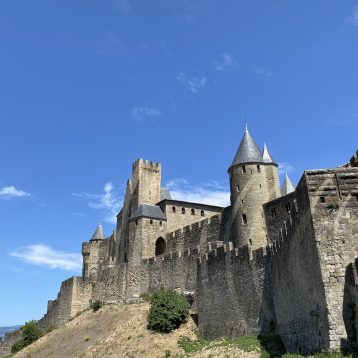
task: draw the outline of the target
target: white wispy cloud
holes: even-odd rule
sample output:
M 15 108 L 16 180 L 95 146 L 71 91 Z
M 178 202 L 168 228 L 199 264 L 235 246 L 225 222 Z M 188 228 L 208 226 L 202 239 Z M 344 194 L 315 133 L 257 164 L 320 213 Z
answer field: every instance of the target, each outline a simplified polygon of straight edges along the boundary
M 142 121 L 149 118 L 153 120 L 154 119 L 158 117 L 162 116 L 162 113 L 157 109 L 150 107 L 133 107 L 131 111 L 131 116 L 137 120 L 140 121 Z
M 193 93 L 197 93 L 202 89 L 206 87 L 207 82 L 207 78 L 202 74 L 201 73 L 196 76 L 189 76 L 183 72 L 180 72 L 177 76 L 176 78 L 178 82 L 188 90 Z
M 27 197 L 31 196 L 31 194 L 25 191 L 16 189 L 14 186 L 7 186 L 0 188 L 0 199 L 4 199 L 7 200 L 15 198 Z
M 82 265 L 82 258 L 80 254 L 76 253 L 68 253 L 61 251 L 56 250 L 46 245 L 40 244 L 36 244 L 18 248 L 9 253 L 10 256 L 18 258 L 27 263 L 39 266 L 43 266 L 48 267 L 52 269 L 58 268 L 64 270 L 72 270 L 77 271 L 81 269 Z
M 221 71 L 223 71 L 225 68 L 230 67 L 237 65 L 237 63 L 232 55 L 228 54 L 229 53 L 225 53 L 221 55 L 219 60 L 213 61 L 214 67 L 215 65 L 216 70 Z
M 173 199 L 191 202 L 207 204 L 220 206 L 225 207 L 230 205 L 230 193 L 227 187 L 224 186 L 215 181 L 198 184 L 194 184 L 189 183 L 186 179 L 182 178 L 178 178 L 167 181 L 166 185 L 170 190 L 171 195 Z
M 262 67 L 258 67 L 254 65 L 253 68 L 255 73 L 260 76 L 264 78 L 265 80 L 270 81 L 271 81 L 273 77 L 273 73 Z
M 352 13 L 348 16 L 346 17 L 345 21 L 346 23 L 354 26 L 358 26 L 358 6 L 355 6 L 352 11 Z
M 295 170 L 294 166 L 291 165 L 291 164 L 284 162 L 280 162 L 278 163 L 279 167 L 279 174 L 285 174 L 286 172 L 289 173 L 294 171 Z
M 86 199 L 90 208 L 102 211 L 103 220 L 113 224 L 117 223 L 116 222 L 116 215 L 118 214 L 119 210 L 123 203 L 123 197 L 119 193 L 119 191 L 115 190 L 113 185 L 111 182 L 107 182 L 104 186 L 103 193 L 99 194 L 95 194 L 84 192 L 77 192 L 73 193 L 74 196 Z

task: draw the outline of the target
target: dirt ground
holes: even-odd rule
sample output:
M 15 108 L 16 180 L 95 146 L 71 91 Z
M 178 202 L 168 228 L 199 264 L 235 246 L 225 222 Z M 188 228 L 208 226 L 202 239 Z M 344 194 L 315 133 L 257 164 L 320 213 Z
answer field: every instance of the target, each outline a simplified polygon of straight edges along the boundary
M 196 338 L 196 326 L 192 319 L 175 331 L 168 334 L 153 333 L 146 329 L 149 303 L 141 303 L 125 306 L 113 305 L 105 306 L 96 312 L 87 311 L 65 325 L 51 332 L 17 354 L 13 357 L 20 358 L 96 358 L 119 358 L 123 357 L 132 358 L 162 358 L 168 356 L 170 350 L 170 357 L 220 358 L 231 357 L 259 358 L 259 352 L 244 352 L 234 347 L 225 347 L 208 349 L 203 352 L 187 355 L 178 347 L 177 343 L 180 336 L 186 336 L 192 339 Z

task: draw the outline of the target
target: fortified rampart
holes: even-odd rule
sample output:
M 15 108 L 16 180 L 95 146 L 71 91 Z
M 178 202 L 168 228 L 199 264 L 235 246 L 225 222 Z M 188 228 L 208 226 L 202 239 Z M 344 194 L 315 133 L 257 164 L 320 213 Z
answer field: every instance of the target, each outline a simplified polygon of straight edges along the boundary
M 47 312 L 43 318 L 38 321 L 39 327 L 52 327 L 61 325 L 68 322 L 70 318 L 75 316 L 79 312 L 89 307 L 89 304 L 91 300 L 92 286 L 89 281 L 83 280 L 82 277 L 72 277 L 63 282 L 62 282 L 60 291 L 56 300 L 52 300 L 48 301 L 48 307 Z
M 73 277 L 63 282 L 57 300 L 49 301 L 47 314 L 38 322 L 41 327 L 59 326 L 97 300 L 107 303 L 129 303 L 141 296 L 164 288 L 194 295 L 193 310 L 197 313 L 200 333 L 207 338 L 226 336 L 235 337 L 246 334 L 275 333 L 281 336 L 288 351 L 306 353 L 322 350 L 334 350 L 358 346 L 358 276 L 357 272 L 358 254 L 358 151 L 349 162 L 335 169 L 305 171 L 296 189 L 286 174 L 285 181 L 279 191 L 278 165 L 272 158 L 266 147 L 261 151 L 246 128 L 245 134 L 229 170 L 231 198 L 231 206 L 224 208 L 216 206 L 173 200 L 168 189 L 161 187 L 161 163 L 139 160 L 133 164 L 132 178 L 128 180 L 123 208 L 117 216 L 117 228 L 107 239 L 100 224 L 90 241 L 83 243 L 83 277 Z M 8 351 L 11 337 L 0 348 Z

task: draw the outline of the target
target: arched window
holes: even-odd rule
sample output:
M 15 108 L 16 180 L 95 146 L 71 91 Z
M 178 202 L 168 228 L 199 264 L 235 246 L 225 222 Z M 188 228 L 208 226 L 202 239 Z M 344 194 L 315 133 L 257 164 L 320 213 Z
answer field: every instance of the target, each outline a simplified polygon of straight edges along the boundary
M 191 209 L 191 215 L 195 215 L 195 209 Z
M 176 211 L 176 207 L 174 205 L 172 208 L 172 212 L 175 213 Z
M 185 208 L 182 208 L 182 214 L 185 214 Z
M 166 245 L 166 244 L 165 240 L 161 237 L 160 237 L 156 240 L 155 247 L 155 256 L 157 256 L 161 255 L 165 253 Z
M 201 215 L 202 217 L 205 216 L 204 210 L 201 210 Z

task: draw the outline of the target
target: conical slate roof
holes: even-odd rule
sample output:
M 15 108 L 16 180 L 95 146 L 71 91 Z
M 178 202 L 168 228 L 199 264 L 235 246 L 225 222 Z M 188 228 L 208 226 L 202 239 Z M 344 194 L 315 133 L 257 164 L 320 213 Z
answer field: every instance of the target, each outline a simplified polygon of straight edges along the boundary
M 266 163 L 272 163 L 276 164 L 276 163 L 273 159 L 267 148 L 266 143 L 264 143 L 264 148 L 262 156 L 263 156 L 263 161 Z
M 261 163 L 263 162 L 263 158 L 262 153 L 258 146 L 255 142 L 248 130 L 246 127 L 245 133 L 241 141 L 240 145 L 233 161 L 230 167 L 231 167 L 236 164 L 255 162 Z
M 285 178 L 283 184 L 281 188 L 281 195 L 283 196 L 295 191 L 295 187 L 291 180 L 287 174 L 286 172 Z
M 105 240 L 105 236 L 102 225 L 100 223 L 99 225 L 95 231 L 90 241 L 92 241 Z

